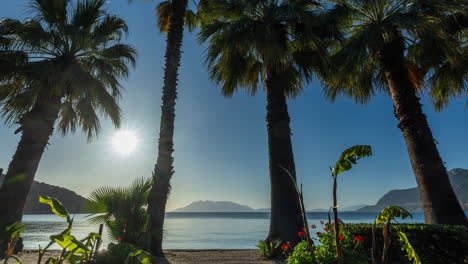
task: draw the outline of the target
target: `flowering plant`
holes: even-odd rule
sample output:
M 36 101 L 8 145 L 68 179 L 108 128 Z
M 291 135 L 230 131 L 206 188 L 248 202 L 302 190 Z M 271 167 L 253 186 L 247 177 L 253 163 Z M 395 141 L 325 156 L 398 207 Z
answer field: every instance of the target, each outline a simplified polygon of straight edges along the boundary
M 367 263 L 367 258 L 365 250 L 361 243 L 364 242 L 364 237 L 360 236 L 352 236 L 349 232 L 341 231 L 339 236 L 339 240 L 343 249 L 345 264 L 358 264 Z M 324 264 L 335 264 L 337 261 L 337 257 L 335 247 L 336 247 L 334 234 L 333 227 L 331 229 L 326 227 L 324 232 L 316 232 L 317 238 L 314 239 L 318 241 L 315 251 L 315 254 L 319 263 Z

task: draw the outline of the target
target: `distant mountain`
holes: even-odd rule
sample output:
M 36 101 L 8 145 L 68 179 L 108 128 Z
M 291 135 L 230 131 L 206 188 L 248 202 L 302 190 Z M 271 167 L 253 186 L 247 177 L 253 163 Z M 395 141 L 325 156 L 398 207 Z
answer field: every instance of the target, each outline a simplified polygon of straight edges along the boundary
M 85 198 L 79 195 L 74 192 L 62 187 L 55 186 L 40 182 L 34 181 L 28 194 L 24 210 L 24 214 L 49 214 L 51 213 L 49 205 L 45 205 L 38 202 L 38 198 L 40 195 L 52 197 L 58 199 L 67 209 L 71 213 L 85 213 L 84 208 L 86 202 Z M 0 187 L 3 182 L 5 175 L 0 175 Z
M 344 212 L 350 212 L 357 211 L 357 210 L 362 208 L 368 205 L 360 204 L 360 205 L 356 205 L 345 207 L 341 207 L 340 206 L 339 211 Z M 310 212 L 326 212 L 330 211 L 330 209 L 320 208 L 317 208 L 308 210 L 306 211 Z
M 388 206 L 393 205 L 397 205 L 402 207 L 409 211 L 417 212 L 422 210 L 422 204 L 421 204 L 419 192 L 417 188 L 412 188 L 408 189 L 398 190 L 393 190 L 384 195 L 381 199 L 378 200 L 377 204 L 370 206 L 365 206 L 357 211 L 364 212 L 377 212 Z M 468 212 L 468 170 L 456 168 L 448 172 L 450 181 L 457 196 L 464 210 Z
M 190 204 L 184 207 L 177 209 L 171 212 L 255 212 L 256 210 L 248 206 L 243 205 L 232 202 L 226 201 L 198 201 Z

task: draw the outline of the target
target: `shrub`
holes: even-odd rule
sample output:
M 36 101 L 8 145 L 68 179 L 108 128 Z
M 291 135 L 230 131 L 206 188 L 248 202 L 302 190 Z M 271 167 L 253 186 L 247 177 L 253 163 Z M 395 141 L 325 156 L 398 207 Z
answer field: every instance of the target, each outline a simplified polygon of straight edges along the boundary
M 424 264 L 459 264 L 468 263 L 468 227 L 460 226 L 439 225 L 417 224 L 398 224 L 399 230 L 405 233 L 412 245 Z M 347 224 L 343 226 L 343 230 L 353 236 L 361 235 L 364 239 L 363 245 L 367 258 L 370 258 L 370 254 L 372 239 L 372 224 Z M 392 242 L 390 248 L 390 263 L 408 263 L 407 258 L 402 250 L 397 233 L 393 231 L 392 238 Z M 376 250 L 379 257 L 382 253 L 382 247 L 383 243 L 382 236 L 382 226 L 377 226 L 376 231 Z
M 317 261 L 315 257 L 314 258 L 313 250 L 307 241 L 303 241 L 301 242 L 295 246 L 293 252 L 287 260 L 287 264 L 317 264 Z
M 124 263 L 127 258 L 129 254 L 137 250 L 137 249 L 134 245 L 127 243 L 122 243 L 114 244 L 116 243 L 112 243 L 108 245 L 108 249 L 105 251 L 100 252 L 97 256 L 97 264 L 111 264 Z
M 358 236 L 354 236 L 350 233 L 343 229 L 340 233 L 340 240 L 344 255 L 344 263 L 349 264 L 360 264 L 367 263 L 367 257 L 361 241 Z M 328 230 L 328 231 L 317 233 L 319 244 L 315 248 L 315 253 L 319 264 L 333 264 L 337 263 L 336 249 L 334 233 L 332 230 Z
M 262 257 L 269 259 L 275 258 L 277 257 L 281 257 L 282 253 L 281 244 L 282 246 L 281 241 L 265 241 L 261 240 L 257 246 L 260 250 Z

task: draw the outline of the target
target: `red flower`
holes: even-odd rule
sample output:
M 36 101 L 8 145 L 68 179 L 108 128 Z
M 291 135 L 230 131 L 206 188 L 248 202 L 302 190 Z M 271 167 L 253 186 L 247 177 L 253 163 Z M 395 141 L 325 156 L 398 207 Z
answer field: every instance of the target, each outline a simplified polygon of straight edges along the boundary
M 319 236 L 323 233 L 320 232 L 317 232 L 316 235 Z
M 322 221 L 319 222 L 323 225 L 324 223 L 323 219 Z
M 339 239 L 340 241 L 344 239 L 344 236 L 341 236 L 340 234 Z
M 356 236 L 354 239 L 354 240 L 362 243 L 363 241 L 364 243 L 364 238 L 361 236 Z
M 305 230 L 305 227 L 302 227 L 302 230 Z
M 305 233 L 303 231 L 299 231 L 301 232 L 298 232 L 298 236 L 303 236 Z
M 286 250 L 290 247 L 289 246 L 288 244 L 283 244 L 281 247 L 281 249 Z
M 120 237 L 119 236 L 116 240 L 119 242 L 121 242 L 123 239 Z
M 331 225 L 334 225 L 336 223 L 332 222 Z
M 316 227 L 317 226 L 313 224 L 313 225 L 310 226 L 315 229 Z
M 327 231 L 330 229 L 327 227 L 325 227 L 324 230 Z

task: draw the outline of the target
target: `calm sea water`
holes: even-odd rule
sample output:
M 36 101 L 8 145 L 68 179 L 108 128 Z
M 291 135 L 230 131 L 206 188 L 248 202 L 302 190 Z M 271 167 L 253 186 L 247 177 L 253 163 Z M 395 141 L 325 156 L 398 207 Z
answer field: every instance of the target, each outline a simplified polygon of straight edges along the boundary
M 258 241 L 266 237 L 269 226 L 269 213 L 167 213 L 166 228 L 164 247 L 168 249 L 244 249 L 254 248 Z M 64 230 L 67 225 L 64 219 L 54 215 L 25 215 L 23 221 L 27 226 L 23 236 L 26 249 L 38 249 L 40 244 L 43 248 L 49 241 L 49 237 Z M 85 237 L 91 232 L 98 232 L 98 226 L 89 224 L 86 215 L 76 215 L 73 228 L 72 234 L 80 239 Z M 339 217 L 346 223 L 370 223 L 374 220 L 376 213 L 342 212 Z M 307 214 L 310 225 L 314 224 L 320 227 L 320 220 L 327 220 L 327 213 L 313 212 Z M 422 213 L 414 213 L 413 218 L 402 222 L 419 223 L 425 222 Z M 105 246 L 110 242 L 104 230 L 103 242 Z M 57 245 L 52 249 L 58 249 Z

